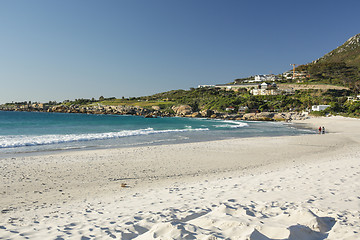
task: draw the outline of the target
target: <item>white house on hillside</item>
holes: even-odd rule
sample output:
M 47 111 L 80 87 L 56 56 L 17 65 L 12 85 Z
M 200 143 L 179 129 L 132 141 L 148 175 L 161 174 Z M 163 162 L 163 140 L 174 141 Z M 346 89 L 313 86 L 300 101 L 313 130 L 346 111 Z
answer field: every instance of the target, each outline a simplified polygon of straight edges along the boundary
M 272 81 L 275 81 L 276 80 L 276 76 L 274 74 L 270 74 L 268 75 L 255 75 L 255 79 L 254 82 Z
M 198 88 L 210 88 L 215 87 L 215 85 L 198 85 Z
M 352 102 L 359 101 L 360 101 L 360 95 L 355 96 L 357 97 L 351 96 L 347 97 L 348 99 L 348 101 L 354 101 Z
M 329 105 L 313 105 L 312 107 L 312 111 L 320 111 L 324 110 L 329 107 L 331 106 Z
M 277 87 L 275 83 L 271 84 L 270 84 L 263 82 L 262 84 L 258 85 L 258 88 L 251 89 L 250 92 L 253 95 L 279 95 L 281 92 Z

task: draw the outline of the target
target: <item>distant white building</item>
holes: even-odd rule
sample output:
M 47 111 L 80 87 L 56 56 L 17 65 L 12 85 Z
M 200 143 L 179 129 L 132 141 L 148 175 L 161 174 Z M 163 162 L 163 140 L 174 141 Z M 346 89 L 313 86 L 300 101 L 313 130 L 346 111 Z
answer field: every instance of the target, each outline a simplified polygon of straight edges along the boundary
M 351 96 L 348 97 L 348 101 L 353 101 L 351 102 L 360 101 L 360 95 L 355 96 L 357 97 Z
M 257 86 L 259 87 L 250 90 L 250 93 L 253 95 L 277 95 L 281 94 L 281 92 L 277 87 L 275 83 L 271 84 L 269 84 L 264 82 L 261 84 Z
M 224 110 L 229 111 L 234 111 L 235 109 L 235 108 L 231 106 L 229 107 L 228 107 Z
M 260 88 L 262 89 L 266 89 L 271 85 L 264 82 L 261 84 L 260 83 Z
M 198 88 L 208 88 L 215 87 L 215 85 L 198 85 Z
M 329 107 L 331 106 L 329 105 L 313 105 L 312 107 L 312 111 L 320 111 L 324 110 Z
M 274 74 L 271 74 L 267 75 L 255 75 L 255 79 L 254 82 L 259 82 L 270 81 L 274 81 L 276 80 L 276 76 Z

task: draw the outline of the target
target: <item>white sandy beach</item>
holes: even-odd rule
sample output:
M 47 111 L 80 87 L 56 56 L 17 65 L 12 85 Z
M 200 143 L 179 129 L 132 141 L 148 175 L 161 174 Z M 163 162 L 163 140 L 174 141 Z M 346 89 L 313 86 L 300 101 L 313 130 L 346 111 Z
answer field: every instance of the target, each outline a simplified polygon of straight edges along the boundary
M 250 138 L 196 143 L 102 150 L 52 153 L 42 156 L 31 156 L 0 159 L 0 239 L 210 239 L 249 239 L 253 240 L 284 239 L 298 240 L 303 239 L 317 240 L 328 239 L 360 239 L 360 120 L 338 117 L 312 118 L 301 122 L 315 129 L 324 125 L 327 133 L 322 135 Z

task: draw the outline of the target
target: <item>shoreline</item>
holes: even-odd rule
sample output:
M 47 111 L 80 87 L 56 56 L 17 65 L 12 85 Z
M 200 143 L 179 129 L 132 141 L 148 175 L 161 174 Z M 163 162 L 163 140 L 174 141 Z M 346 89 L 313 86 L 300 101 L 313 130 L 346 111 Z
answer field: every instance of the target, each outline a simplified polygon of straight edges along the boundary
M 239 113 L 231 112 L 220 112 L 216 110 L 203 110 L 195 113 L 189 105 L 185 105 L 173 106 L 170 111 L 157 108 L 145 108 L 137 106 L 129 106 L 125 105 L 117 106 L 106 105 L 92 106 L 86 106 L 72 105 L 68 106 L 64 105 L 57 105 L 47 108 L 43 108 L 27 106 L 19 107 L 15 106 L 8 108 L 0 105 L 0 111 L 7 112 L 27 112 L 50 113 L 79 114 L 102 115 L 119 115 L 140 116 L 146 118 L 169 117 L 205 118 L 211 119 L 234 120 L 263 121 L 281 121 L 302 120 L 306 119 L 307 114 L 296 112 L 237 112 Z
M 0 159 L 15 157 L 25 157 L 54 154 L 65 152 L 72 152 L 98 150 L 108 149 L 127 148 L 145 147 L 149 146 L 168 145 L 198 142 L 216 141 L 230 139 L 235 139 L 259 137 L 260 136 L 245 136 L 241 133 L 237 134 L 228 135 L 220 133 L 220 135 L 213 135 L 205 138 L 204 136 L 193 136 L 189 135 L 182 139 L 170 139 L 152 140 L 152 138 L 147 139 L 147 141 L 133 142 L 127 143 L 125 139 L 129 137 L 117 137 L 106 139 L 83 141 L 79 141 L 75 140 L 71 142 L 43 144 L 38 144 L 26 146 L 8 147 L 0 148 Z M 288 136 L 312 134 L 315 133 L 314 129 L 310 128 L 305 125 L 300 123 L 282 122 L 273 122 L 268 124 L 270 121 L 246 121 L 242 120 L 241 123 L 252 124 L 262 123 L 267 124 L 272 127 L 272 123 L 282 127 L 290 129 L 297 129 L 298 133 L 293 133 L 290 131 Z M 286 133 L 277 133 L 277 135 L 271 135 L 270 137 L 286 136 Z M 205 118 L 194 118 L 202 121 Z M 229 121 L 225 119 L 219 119 L 219 121 Z M 120 142 L 116 142 L 116 139 L 123 140 Z M 73 142 L 75 145 L 70 146 Z M 134 137 L 142 137 L 140 135 Z M 143 135 L 143 137 L 147 137 L 147 135 Z M 212 119 L 206 119 L 211 121 Z
M 356 186 L 360 173 L 357 169 L 360 152 L 358 145 L 360 133 L 359 120 L 336 117 L 326 118 L 312 118 L 301 122 L 313 127 L 322 124 L 331 133 L 323 135 L 310 135 L 248 138 L 168 145 L 58 153 L 41 156 L 20 157 L 16 159 L 1 159 L 2 189 L 1 200 L 0 237 L 13 239 L 24 233 L 32 239 L 39 239 L 43 236 L 70 238 L 93 237 L 128 239 L 153 239 L 154 235 L 179 239 L 191 236 L 202 239 L 213 236 L 235 239 L 260 239 L 261 235 L 271 238 L 286 238 L 297 221 L 300 225 L 311 229 L 311 234 L 317 234 L 325 239 L 343 239 L 343 235 L 356 240 L 355 232 L 360 230 L 360 224 L 356 216 L 360 216 L 360 192 Z M 310 225 L 314 221 L 318 221 L 317 228 Z M 289 216 L 299 219 L 293 223 Z M 318 219 L 324 220 L 321 228 Z

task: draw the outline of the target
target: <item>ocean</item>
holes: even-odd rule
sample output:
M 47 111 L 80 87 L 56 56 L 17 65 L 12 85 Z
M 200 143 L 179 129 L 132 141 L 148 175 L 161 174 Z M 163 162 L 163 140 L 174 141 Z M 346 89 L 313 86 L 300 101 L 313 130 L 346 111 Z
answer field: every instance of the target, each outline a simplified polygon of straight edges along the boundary
M 96 115 L 61 113 L 23 112 L 8 112 L 0 111 L 0 157 L 8 156 L 12 154 L 42 152 L 62 150 L 108 148 L 180 143 L 250 137 L 313 134 L 312 130 L 298 128 L 292 124 L 276 122 L 259 122 L 237 121 L 194 118 L 166 117 L 168 118 L 146 118 L 139 116 L 115 115 Z

